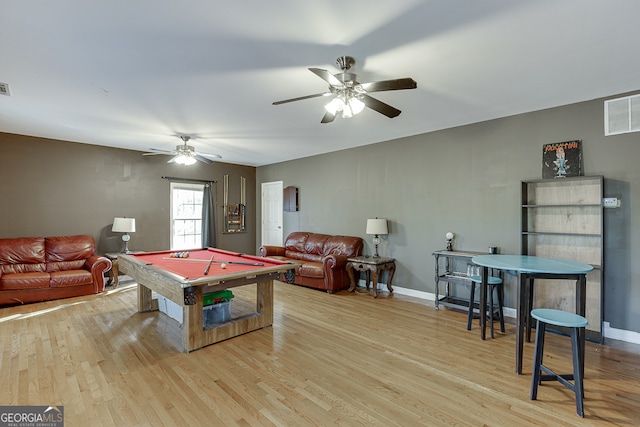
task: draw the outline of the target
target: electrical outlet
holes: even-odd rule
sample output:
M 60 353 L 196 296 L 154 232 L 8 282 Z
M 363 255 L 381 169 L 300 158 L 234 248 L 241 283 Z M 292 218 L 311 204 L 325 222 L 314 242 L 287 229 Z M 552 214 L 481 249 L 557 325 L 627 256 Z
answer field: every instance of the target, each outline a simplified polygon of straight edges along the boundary
M 603 206 L 606 208 L 616 208 L 620 206 L 620 202 L 619 199 L 615 198 L 604 198 L 603 201 Z

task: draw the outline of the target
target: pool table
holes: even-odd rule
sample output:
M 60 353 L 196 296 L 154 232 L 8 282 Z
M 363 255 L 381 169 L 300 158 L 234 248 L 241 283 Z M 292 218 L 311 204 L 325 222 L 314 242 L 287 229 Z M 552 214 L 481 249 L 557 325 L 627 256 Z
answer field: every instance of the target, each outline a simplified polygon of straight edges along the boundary
M 176 257 L 176 251 L 145 252 L 119 255 L 119 265 L 120 271 L 136 280 L 138 285 L 138 312 L 158 310 L 158 301 L 152 297 L 152 290 L 181 306 L 183 311 L 182 336 L 184 351 L 189 352 L 217 342 L 272 325 L 273 321 L 273 281 L 279 278 L 281 273 L 297 267 L 296 264 L 263 257 L 241 254 L 214 248 L 187 250 L 188 257 Z M 232 319 L 212 328 L 203 328 L 203 294 L 250 284 L 257 284 L 255 313 Z

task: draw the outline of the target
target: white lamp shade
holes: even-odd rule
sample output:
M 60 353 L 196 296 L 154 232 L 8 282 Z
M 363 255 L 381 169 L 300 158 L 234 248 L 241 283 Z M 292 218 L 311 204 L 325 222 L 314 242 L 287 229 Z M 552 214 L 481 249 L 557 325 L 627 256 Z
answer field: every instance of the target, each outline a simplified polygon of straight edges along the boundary
M 337 97 L 336 97 L 325 106 L 325 109 L 334 115 L 342 111 L 345 107 L 345 103 L 341 98 Z
M 377 218 L 373 219 L 367 219 L 366 234 L 380 235 L 384 235 L 388 234 L 387 219 L 382 219 Z
M 354 97 L 349 100 L 348 104 L 350 108 L 353 115 L 360 114 L 358 113 L 362 112 L 365 107 L 365 103 L 360 100 Z
M 135 218 L 116 217 L 113 222 L 112 231 L 115 232 L 121 232 L 128 233 L 136 231 L 135 224 Z

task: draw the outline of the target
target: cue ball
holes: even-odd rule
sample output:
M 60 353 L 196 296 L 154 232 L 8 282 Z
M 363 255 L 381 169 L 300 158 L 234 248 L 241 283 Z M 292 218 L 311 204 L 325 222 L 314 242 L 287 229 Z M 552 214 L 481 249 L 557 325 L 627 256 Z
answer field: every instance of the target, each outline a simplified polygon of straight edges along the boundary
M 227 265 L 225 264 L 227 263 L 221 263 L 220 266 L 222 269 L 225 269 Z

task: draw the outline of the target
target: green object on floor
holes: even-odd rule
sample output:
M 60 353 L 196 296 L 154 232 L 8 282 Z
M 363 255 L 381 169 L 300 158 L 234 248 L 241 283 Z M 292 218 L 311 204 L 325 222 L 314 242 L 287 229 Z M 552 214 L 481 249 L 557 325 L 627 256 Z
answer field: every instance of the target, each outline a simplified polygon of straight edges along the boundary
M 229 289 L 210 293 L 203 295 L 203 306 L 207 306 L 222 302 L 226 302 L 232 299 L 234 296 Z

